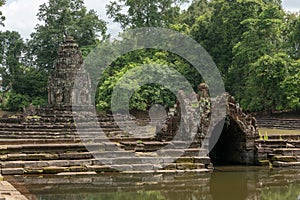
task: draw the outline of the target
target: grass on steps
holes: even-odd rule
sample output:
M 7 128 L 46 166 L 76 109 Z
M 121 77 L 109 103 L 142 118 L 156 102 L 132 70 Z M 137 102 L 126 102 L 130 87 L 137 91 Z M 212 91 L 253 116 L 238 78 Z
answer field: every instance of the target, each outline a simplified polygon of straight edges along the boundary
M 267 132 L 268 135 L 283 135 L 300 134 L 300 130 L 291 130 L 275 129 L 259 128 L 259 130 L 261 134 L 265 134 Z

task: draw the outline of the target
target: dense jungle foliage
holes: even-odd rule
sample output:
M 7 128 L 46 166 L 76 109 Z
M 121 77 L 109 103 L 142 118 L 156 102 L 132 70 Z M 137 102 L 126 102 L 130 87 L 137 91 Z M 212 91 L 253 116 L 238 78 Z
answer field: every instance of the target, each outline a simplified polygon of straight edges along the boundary
M 280 0 L 189 0 L 115 0 L 106 5 L 106 14 L 124 30 L 143 27 L 160 27 L 175 30 L 190 36 L 204 47 L 214 60 L 222 75 L 226 90 L 238 100 L 243 109 L 254 112 L 269 111 L 300 110 L 300 55 L 299 51 L 300 37 L 300 13 L 292 13 L 284 11 Z M 47 81 L 53 67 L 59 45 L 63 42 L 65 35 L 73 36 L 86 57 L 95 46 L 104 42 L 114 42 L 107 32 L 107 22 L 101 19 L 94 10 L 87 10 L 83 0 L 49 0 L 47 4 L 40 5 L 37 15 L 39 21 L 30 39 L 25 41 L 18 32 L 12 31 L 0 32 L 0 75 L 2 80 L 1 87 L 1 108 L 7 110 L 20 110 L 23 106 L 34 105 L 45 105 L 47 101 Z M 110 106 L 113 89 L 121 78 L 132 69 L 144 64 L 155 64 L 172 67 L 185 77 L 195 90 L 202 80 L 201 76 L 190 63 L 178 56 L 169 52 L 150 49 L 145 49 L 129 53 L 115 60 L 99 79 L 98 87 L 95 99 L 98 110 L 111 110 Z M 135 91 L 130 100 L 130 109 L 137 110 L 147 110 L 154 104 L 161 104 L 168 108 L 175 103 L 176 97 L 168 89 L 156 84 L 148 84 Z M 0 11 L 0 27 L 5 19 Z M 0 0 L 0 6 L 5 5 L 5 0 Z M 189 7 L 184 10 L 182 5 L 187 3 Z M 163 68 L 157 73 L 163 73 Z

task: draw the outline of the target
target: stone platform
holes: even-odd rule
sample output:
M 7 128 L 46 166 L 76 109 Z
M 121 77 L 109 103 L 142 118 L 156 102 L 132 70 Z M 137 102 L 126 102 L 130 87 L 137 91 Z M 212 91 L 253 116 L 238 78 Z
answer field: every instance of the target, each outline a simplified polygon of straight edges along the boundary
M 111 116 L 99 116 L 99 124 L 104 131 L 107 137 L 102 138 L 98 136 L 99 132 L 97 128 L 87 126 L 84 130 L 88 133 L 80 138 L 77 133 L 76 128 L 70 113 L 62 111 L 57 111 L 50 114 L 46 113 L 38 116 L 13 116 L 6 118 L 2 118 L 0 124 L 0 154 L 1 174 L 6 175 L 46 174 L 77 173 L 104 173 L 117 172 L 121 170 L 122 173 L 158 173 L 183 172 L 190 171 L 203 173 L 210 172 L 212 168 L 209 156 L 202 156 L 204 151 L 195 144 L 187 146 L 184 141 L 158 141 L 153 137 L 143 137 L 143 135 L 150 135 L 141 133 L 141 137 L 136 137 L 119 129 Z M 175 147 L 171 149 L 161 150 L 159 154 L 155 152 L 167 145 Z M 134 122 L 128 119 L 123 119 L 123 123 L 129 126 Z M 147 123 L 147 119 L 143 119 L 143 123 Z M 83 138 L 85 144 L 81 143 Z M 176 157 L 180 154 L 181 158 Z

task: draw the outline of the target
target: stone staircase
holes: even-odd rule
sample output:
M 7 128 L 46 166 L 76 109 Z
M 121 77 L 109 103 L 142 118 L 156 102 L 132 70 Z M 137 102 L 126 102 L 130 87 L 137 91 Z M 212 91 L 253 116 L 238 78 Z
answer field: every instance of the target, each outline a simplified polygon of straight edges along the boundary
M 259 164 L 266 165 L 271 165 L 275 167 L 300 167 L 300 134 L 293 134 L 289 135 L 270 135 L 268 136 L 268 140 L 262 140 L 260 139 L 255 141 L 257 150 L 257 159 L 259 163 Z
M 261 138 L 255 141 L 256 145 L 257 153 L 257 160 L 259 164 L 266 165 L 271 165 L 275 167 L 300 167 L 300 119 L 297 114 L 290 116 L 279 116 L 269 117 L 263 116 L 257 117 L 257 123 L 260 128 L 276 129 L 285 130 L 292 130 L 297 133 L 285 134 L 268 134 L 267 141 Z M 299 133 L 296 131 L 299 130 Z
M 295 117 L 293 118 L 281 118 L 277 117 L 273 118 L 267 117 L 258 117 L 257 119 L 257 123 L 259 127 L 277 129 L 295 130 L 300 130 L 300 119 Z
M 143 137 L 150 134 L 142 134 L 138 137 L 120 129 L 113 120 L 112 116 L 99 116 L 98 120 L 102 129 L 107 137 L 99 137 L 99 129 L 89 126 L 89 122 L 83 130 L 87 133 L 80 137 L 77 133 L 72 116 L 69 112 L 59 111 L 50 113 L 45 112 L 38 116 L 13 116 L 0 119 L 0 154 L 1 174 L 6 175 L 41 174 L 49 174 L 100 173 L 121 171 L 129 173 L 149 172 L 147 173 L 180 172 L 190 171 L 199 172 L 207 172 L 211 171 L 212 165 L 208 156 L 198 156 L 201 155 L 206 155 L 204 150 L 200 149 L 196 143 L 189 146 L 182 141 L 158 141 L 153 137 Z M 147 119 L 140 120 L 137 122 L 124 118 L 122 122 L 129 126 L 133 123 L 139 123 L 147 124 Z M 147 132 L 147 128 L 141 127 L 141 131 Z M 172 147 L 164 150 L 165 146 Z M 81 143 L 83 138 L 85 144 Z

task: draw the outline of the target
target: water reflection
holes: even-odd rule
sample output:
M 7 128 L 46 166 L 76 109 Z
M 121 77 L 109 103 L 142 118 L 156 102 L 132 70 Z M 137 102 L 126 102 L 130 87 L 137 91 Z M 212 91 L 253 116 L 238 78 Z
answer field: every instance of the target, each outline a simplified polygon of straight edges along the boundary
M 193 173 L 179 174 L 159 174 L 127 175 L 117 174 L 74 177 L 53 176 L 51 177 L 25 177 L 21 176 L 17 177 L 8 177 L 9 180 L 30 199 L 53 200 L 102 200 L 106 199 L 113 200 L 132 200 L 136 199 L 147 200 L 229 200 L 296 200 L 300 199 L 300 170 L 295 169 L 277 170 L 273 170 L 250 167 L 218 167 L 213 174 L 197 174 Z

